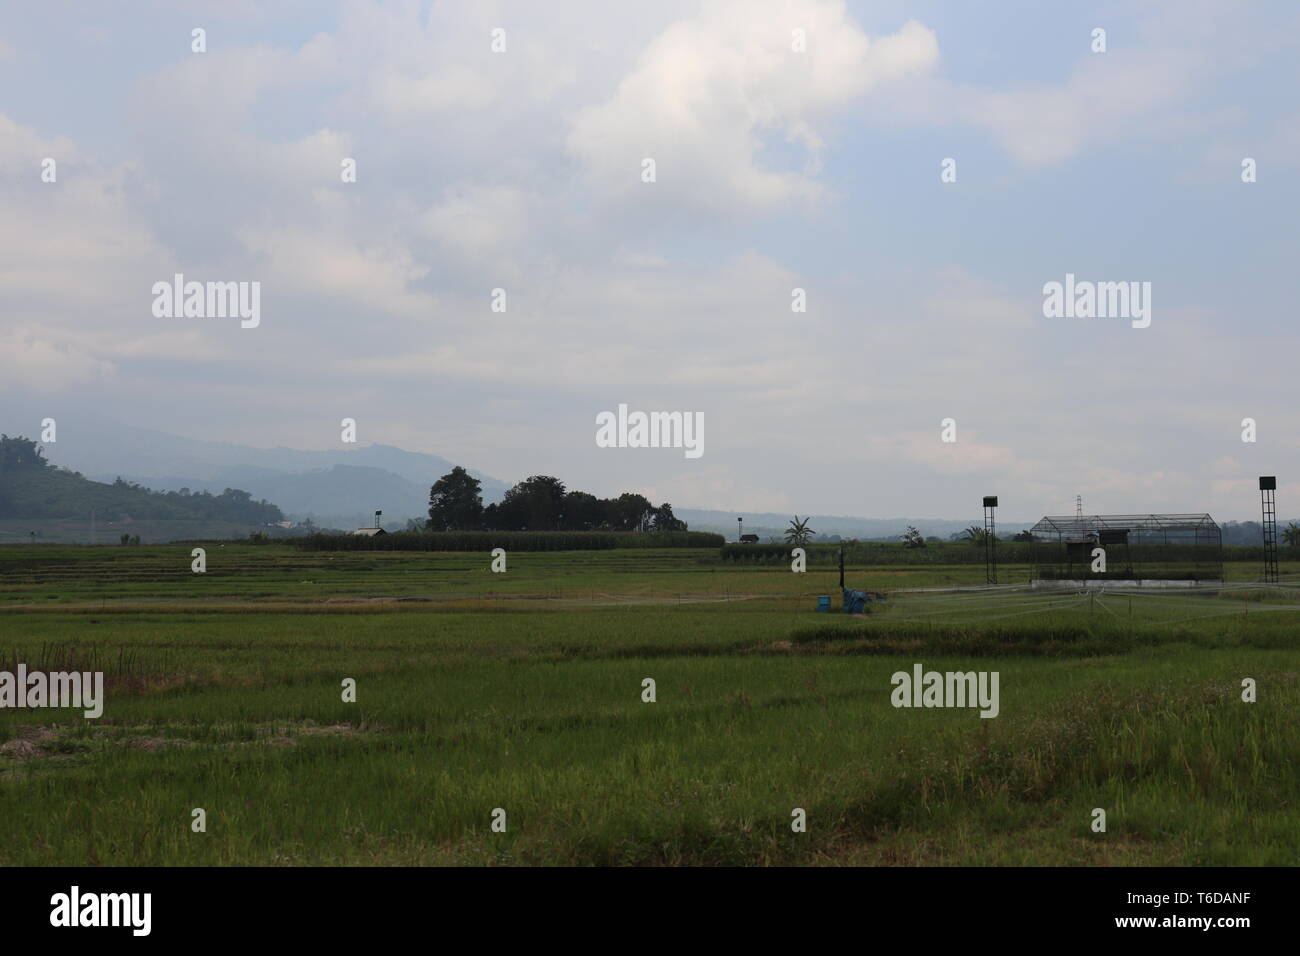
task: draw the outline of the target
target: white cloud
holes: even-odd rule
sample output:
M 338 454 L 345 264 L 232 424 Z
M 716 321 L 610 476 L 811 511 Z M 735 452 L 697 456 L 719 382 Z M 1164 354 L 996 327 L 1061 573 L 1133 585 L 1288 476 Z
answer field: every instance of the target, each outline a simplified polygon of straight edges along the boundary
M 808 172 L 817 168 L 823 143 L 817 123 L 881 82 L 927 71 L 938 59 L 935 33 L 910 20 L 896 34 L 872 40 L 847 15 L 843 3 L 826 0 L 724 0 L 707 3 L 698 15 L 675 23 L 656 36 L 607 102 L 579 112 L 568 139 L 568 150 L 584 164 L 594 185 L 608 196 L 621 197 L 650 188 L 698 205 L 764 207 L 796 199 L 815 200 L 820 190 Z M 776 136 L 803 148 L 807 160 L 803 171 L 764 168 L 762 157 L 765 136 Z M 639 180 L 644 157 L 656 160 L 658 181 L 651 188 Z M 806 31 L 807 52 L 792 50 L 792 30 Z
M 44 392 L 54 392 L 71 386 L 100 381 L 112 377 L 116 370 L 112 363 L 100 359 L 69 338 L 43 328 L 0 329 L 0 380 L 8 386 Z
M 528 225 L 526 206 L 528 197 L 519 189 L 508 186 L 481 187 L 467 186 L 449 190 L 440 202 L 430 207 L 419 219 L 418 226 L 421 233 L 435 241 L 442 252 L 458 258 L 479 262 L 490 258 L 498 260 L 525 237 Z
M 278 294 L 294 294 L 317 303 L 341 298 L 348 306 L 391 316 L 432 319 L 436 316 L 436 299 L 429 294 L 412 290 L 409 285 L 427 274 L 428 268 L 415 260 L 407 247 L 400 242 L 363 244 L 343 228 L 313 229 L 297 227 L 247 227 L 238 231 L 243 244 L 262 264 L 256 276 L 264 285 L 263 311 L 266 315 L 266 287 L 271 287 Z M 299 331 L 308 327 L 301 319 L 303 309 L 294 308 L 293 328 Z
M 48 139 L 0 114 L 0 164 L 22 171 L 0 187 L 5 229 L 0 230 L 0 285 L 7 305 L 0 321 L 7 372 L 0 380 L 53 389 L 95 380 L 113 372 L 116 347 L 125 340 L 144 344 L 158 329 L 150 314 L 150 283 L 170 273 L 171 257 L 132 212 L 125 184 L 130 175 L 126 166 L 105 167 L 87 159 L 74 141 L 61 137 Z M 41 182 L 40 160 L 48 155 L 58 162 L 56 182 Z
M 581 391 L 610 387 L 669 386 L 782 386 L 789 382 L 791 362 L 812 357 L 817 342 L 811 334 L 820 321 L 790 313 L 790 294 L 795 277 L 769 257 L 744 252 L 717 268 L 654 269 L 608 265 L 597 269 L 568 268 L 542 282 L 534 275 L 509 291 L 508 311 L 489 314 L 487 291 L 475 299 L 448 304 L 438 313 L 441 332 L 433 348 L 413 349 L 362 361 L 360 368 L 375 374 L 438 377 L 505 385 L 527 383 Z M 792 341 L 793 329 L 803 331 Z
M 390 68 L 385 69 L 374 78 L 372 88 L 373 100 L 387 111 L 399 117 L 423 113 L 436 113 L 444 111 L 481 109 L 489 106 L 500 96 L 493 78 L 464 66 L 452 64 L 436 72 L 417 74 L 404 73 Z
M 1029 166 L 1049 165 L 1073 156 L 1086 145 L 1115 138 L 1158 109 L 1168 106 L 1182 95 L 1195 74 L 1195 65 L 1186 55 L 1143 51 L 1115 51 L 1082 60 L 1066 84 L 1060 87 L 1010 91 L 953 91 L 954 106 L 962 119 L 988 128 L 1000 145 L 1020 163 Z

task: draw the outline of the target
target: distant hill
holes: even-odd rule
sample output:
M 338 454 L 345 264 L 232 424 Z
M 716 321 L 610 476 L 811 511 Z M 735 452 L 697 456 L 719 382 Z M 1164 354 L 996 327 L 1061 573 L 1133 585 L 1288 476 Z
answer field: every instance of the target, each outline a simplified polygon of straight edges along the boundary
M 456 464 L 442 457 L 376 444 L 323 451 L 309 451 L 280 447 L 265 449 L 226 442 L 201 441 L 84 415 L 60 417 L 57 443 L 45 446 L 47 456 L 56 464 L 72 468 L 99 482 L 111 482 L 117 477 L 154 489 L 220 492 L 227 487 L 236 487 L 276 503 L 290 519 L 312 518 L 318 525 L 349 528 L 371 523 L 374 510 L 383 510 L 385 524 L 426 516 L 430 486 Z M 480 480 L 485 504 L 499 501 L 509 485 L 469 467 L 468 471 Z
M 383 523 L 402 526 L 408 517 L 422 517 L 427 510 L 430 482 L 418 484 L 382 468 L 336 465 L 328 469 L 293 473 L 251 468 L 222 469 L 220 480 L 170 477 L 122 476 L 129 480 L 170 491 L 190 490 L 215 492 L 232 485 L 251 490 L 254 495 L 283 504 L 290 518 L 311 518 L 317 525 L 349 529 L 371 525 L 375 509 L 384 512 Z
M 285 520 L 279 507 L 264 500 L 257 500 L 247 491 L 225 487 L 220 493 L 157 492 L 122 479 L 107 483 L 95 482 L 74 471 L 55 467 L 46 460 L 38 443 L 21 437 L 0 436 L 0 519 L 9 524 L 19 520 L 26 525 L 89 519 L 93 511 L 95 522 L 104 527 L 142 522 L 182 524 L 191 529 L 209 524 L 247 534 L 242 529 L 259 529 Z M 18 533 L 15 528 L 5 527 L 9 534 Z
M 871 519 L 840 516 L 812 515 L 809 524 L 817 534 L 813 542 L 834 540 L 836 536 L 861 540 L 897 541 L 908 525 L 914 526 L 926 537 L 934 536 L 946 540 L 972 525 L 983 526 L 982 515 L 962 521 L 943 519 L 903 518 L 891 519 Z M 737 539 L 737 514 L 744 517 L 744 533 L 758 535 L 763 540 L 774 538 L 781 540 L 792 516 L 773 513 L 752 513 L 676 508 L 674 513 L 689 524 L 691 530 L 712 531 L 724 534 L 729 542 Z M 1262 529 L 1258 521 L 1228 521 L 1220 523 L 1223 545 L 1259 546 L 1262 541 Z M 1037 523 L 1037 519 L 1028 521 L 997 518 L 997 534 L 999 539 L 1006 540 Z M 1289 521 L 1278 519 L 1279 536 Z
M 915 526 L 925 537 L 935 536 L 944 540 L 972 525 L 983 525 L 982 514 L 963 520 L 912 518 L 874 519 L 844 516 L 812 515 L 809 524 L 817 534 L 813 541 L 823 541 L 834 536 L 864 540 L 897 540 L 909 525 Z M 737 533 L 737 515 L 743 517 L 744 534 L 758 534 L 760 538 L 781 537 L 791 521 L 792 514 L 729 512 L 683 508 L 675 508 L 675 515 L 689 523 L 691 530 L 712 531 L 724 534 L 729 541 L 735 541 Z M 997 524 L 998 538 L 1005 538 L 1032 526 L 1037 520 L 1005 520 L 999 517 Z M 808 517 L 801 512 L 800 517 Z

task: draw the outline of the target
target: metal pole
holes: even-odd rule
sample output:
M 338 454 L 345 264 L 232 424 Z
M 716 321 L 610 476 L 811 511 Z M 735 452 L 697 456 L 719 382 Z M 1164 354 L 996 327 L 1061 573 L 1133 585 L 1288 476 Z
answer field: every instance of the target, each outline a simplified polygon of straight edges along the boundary
M 994 510 L 997 506 L 999 499 L 995 496 L 985 496 L 983 500 L 985 524 L 985 535 L 984 540 L 986 564 L 986 584 L 997 584 L 996 549 L 996 533 L 994 517 Z
M 1276 476 L 1259 476 L 1259 487 L 1261 494 L 1262 520 L 1262 529 L 1264 549 L 1264 582 L 1269 583 L 1277 583 L 1278 579 L 1277 549 L 1276 542 L 1276 515 L 1275 498 Z

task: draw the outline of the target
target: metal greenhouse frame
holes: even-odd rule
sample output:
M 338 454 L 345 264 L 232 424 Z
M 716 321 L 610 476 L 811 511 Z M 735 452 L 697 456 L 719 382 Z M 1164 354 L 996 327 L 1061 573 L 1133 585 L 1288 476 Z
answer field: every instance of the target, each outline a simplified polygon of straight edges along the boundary
M 1209 514 L 1147 514 L 1139 515 L 1046 516 L 1031 528 L 1034 582 L 1095 581 L 1138 582 L 1221 582 L 1223 578 L 1222 530 Z M 1105 572 L 1092 571 L 1096 547 L 1105 551 Z

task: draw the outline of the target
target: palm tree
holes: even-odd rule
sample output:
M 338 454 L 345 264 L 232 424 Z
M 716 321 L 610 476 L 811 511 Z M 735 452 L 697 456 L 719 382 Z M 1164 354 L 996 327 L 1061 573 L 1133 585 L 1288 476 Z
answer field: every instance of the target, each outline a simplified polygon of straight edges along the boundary
M 964 533 L 969 541 L 974 544 L 983 544 L 987 533 L 985 529 L 981 527 L 973 525 L 965 529 Z
M 1282 531 L 1282 537 L 1285 544 L 1292 548 L 1300 548 L 1300 525 L 1293 521 Z
M 786 542 L 800 546 L 808 544 L 810 539 L 815 533 L 808 526 L 809 518 L 799 519 L 797 513 L 785 533 Z

